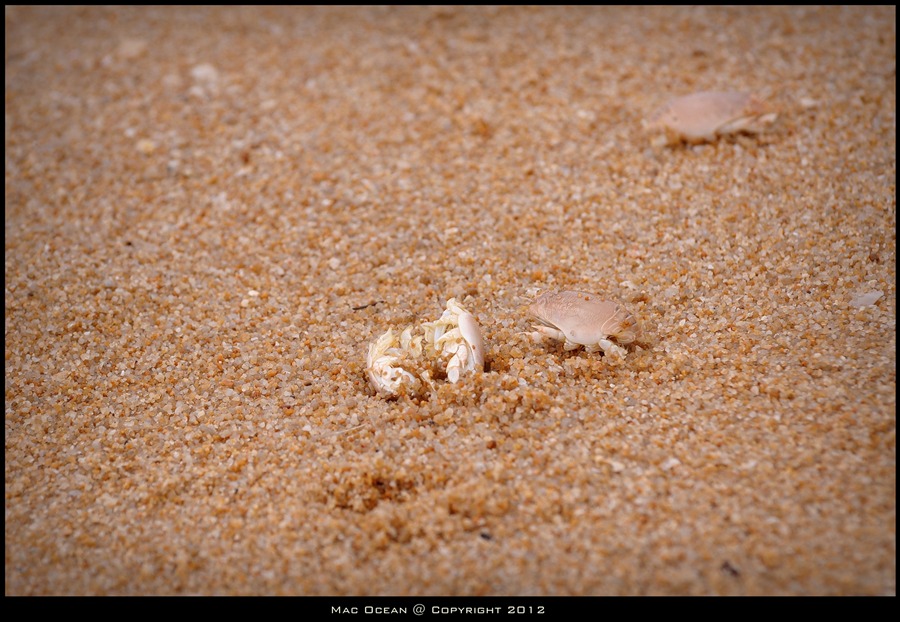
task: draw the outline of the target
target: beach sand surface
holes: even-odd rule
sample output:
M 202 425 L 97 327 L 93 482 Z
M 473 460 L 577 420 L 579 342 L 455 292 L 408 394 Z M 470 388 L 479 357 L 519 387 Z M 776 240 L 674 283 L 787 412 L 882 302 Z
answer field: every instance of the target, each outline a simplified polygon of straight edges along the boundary
M 5 8 L 5 591 L 7 595 L 675 595 L 893 595 L 896 590 L 896 7 L 678 7 Z M 379 397 L 366 378 L 367 347 L 382 333 L 436 319 L 453 296 L 477 318 L 485 340 L 486 370 L 415 396 Z M 618 359 L 532 339 L 528 303 L 546 290 L 582 290 L 619 302 L 639 317 L 650 342 Z M 765 131 L 697 145 L 663 146 L 641 123 L 672 97 L 708 90 L 758 92 L 779 114 Z

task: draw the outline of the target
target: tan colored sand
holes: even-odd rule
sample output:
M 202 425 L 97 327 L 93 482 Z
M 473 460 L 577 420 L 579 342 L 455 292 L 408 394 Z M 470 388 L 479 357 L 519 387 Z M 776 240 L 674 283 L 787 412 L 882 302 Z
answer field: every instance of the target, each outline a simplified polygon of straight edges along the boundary
M 894 594 L 896 576 L 896 119 L 895 8 L 280 8 L 276 9 L 6 8 L 5 363 L 5 594 Z M 364 374 L 367 344 L 385 330 L 436 317 L 453 295 L 480 319 L 490 370 L 417 401 L 376 398 Z M 642 319 L 654 343 L 612 366 L 600 356 L 532 342 L 524 309 L 531 295 L 548 288 L 589 290 L 624 303 Z M 654 147 L 640 120 L 673 95 L 722 88 L 763 92 L 782 114 L 772 131 L 692 148 Z M 881 291 L 873 306 L 855 308 L 855 297 Z

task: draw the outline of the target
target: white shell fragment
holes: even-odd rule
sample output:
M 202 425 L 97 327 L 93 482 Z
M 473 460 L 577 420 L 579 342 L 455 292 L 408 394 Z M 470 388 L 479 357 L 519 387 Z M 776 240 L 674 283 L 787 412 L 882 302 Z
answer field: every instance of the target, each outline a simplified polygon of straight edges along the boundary
M 682 141 L 693 143 L 714 141 L 717 136 L 738 133 L 759 133 L 776 120 L 777 115 L 766 102 L 757 96 L 746 92 L 731 92 L 704 91 L 672 99 L 652 114 L 645 122 L 645 129 L 652 131 L 665 131 L 665 139 L 670 145 Z
M 862 294 L 855 297 L 851 300 L 850 305 L 856 308 L 863 308 L 869 306 L 873 306 L 884 294 L 880 291 L 874 291 L 868 293 Z
M 643 342 L 643 333 L 637 318 L 618 303 L 604 300 L 594 294 L 578 291 L 545 292 L 529 306 L 529 312 L 539 323 L 534 326 L 533 338 L 539 340 L 545 337 L 564 342 L 565 350 L 573 350 L 583 346 L 591 353 L 602 349 L 605 355 L 621 359 L 626 351 L 623 346 Z
M 462 375 L 484 370 L 484 343 L 479 326 L 473 315 L 463 308 L 455 298 L 450 298 L 440 318 L 432 322 L 425 322 L 418 329 L 410 327 L 397 335 L 390 329 L 369 346 L 366 371 L 370 382 L 380 396 L 391 397 L 403 394 L 416 395 L 435 387 L 431 375 L 443 373 L 452 384 L 458 382 Z
M 421 353 L 421 336 L 414 339 L 410 336 L 413 328 L 409 327 L 398 336 L 390 329 L 369 346 L 366 372 L 371 384 L 381 396 L 391 396 L 403 393 L 417 394 L 421 391 L 423 384 L 419 376 L 405 369 L 402 365 L 407 364 Z
M 425 349 L 429 355 L 447 360 L 446 372 L 449 381 L 453 383 L 458 382 L 461 372 L 483 371 L 484 357 L 484 346 L 479 327 L 474 317 L 460 305 L 454 297 L 446 302 L 446 309 L 438 320 L 421 325 L 425 332 Z

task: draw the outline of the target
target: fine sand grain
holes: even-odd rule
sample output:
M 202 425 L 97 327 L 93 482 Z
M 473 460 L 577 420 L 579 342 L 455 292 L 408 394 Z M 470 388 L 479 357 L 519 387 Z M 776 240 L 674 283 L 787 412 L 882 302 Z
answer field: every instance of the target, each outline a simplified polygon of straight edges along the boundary
M 16 8 L 6 8 L 5 359 L 5 594 L 583 595 L 588 594 L 895 594 L 896 222 L 896 8 Z M 368 344 L 388 329 L 437 318 L 451 296 L 477 316 L 485 336 L 487 370 L 453 384 L 442 382 L 422 399 L 383 400 L 368 384 L 364 367 Z M 621 361 L 530 339 L 526 306 L 546 289 L 583 289 L 623 303 L 639 317 L 652 340 Z M 761 92 L 780 114 L 768 131 L 697 146 L 663 147 L 642 130 L 641 120 L 672 97 L 706 89 Z

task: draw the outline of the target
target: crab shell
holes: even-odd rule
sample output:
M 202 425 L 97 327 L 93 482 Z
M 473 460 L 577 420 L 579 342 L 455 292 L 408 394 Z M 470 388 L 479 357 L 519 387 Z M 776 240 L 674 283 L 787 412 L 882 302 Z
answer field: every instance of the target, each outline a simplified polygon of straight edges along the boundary
M 404 392 L 415 394 L 422 390 L 423 385 L 419 377 L 403 367 L 410 357 L 414 357 L 421 353 L 421 337 L 413 338 L 411 328 L 407 328 L 399 336 L 390 329 L 368 347 L 366 372 L 370 382 L 380 396 L 387 397 L 394 396 Z M 426 383 L 430 380 L 426 377 Z
M 447 376 L 451 383 L 457 382 L 463 371 L 482 371 L 484 367 L 484 343 L 479 326 L 473 315 L 463 308 L 454 297 L 446 302 L 446 309 L 438 320 L 423 324 L 425 335 L 425 349 L 434 357 L 449 357 L 446 368 Z
M 717 136 L 741 132 L 758 133 L 775 120 L 777 115 L 766 102 L 755 95 L 745 92 L 726 92 L 704 91 L 672 99 L 666 104 L 653 113 L 645 123 L 647 130 L 666 130 L 670 139 L 694 142 L 713 141 Z
M 434 390 L 435 386 L 432 376 L 434 372 L 444 373 L 451 383 L 457 383 L 463 374 L 483 370 L 485 348 L 480 329 L 473 315 L 464 309 L 455 299 L 451 298 L 440 318 L 432 322 L 426 322 L 417 327 L 410 326 L 399 334 L 390 329 L 369 345 L 366 362 L 366 375 L 380 397 L 390 398 L 400 395 L 421 395 L 428 389 Z
M 591 293 L 579 291 L 544 292 L 529 306 L 528 311 L 540 323 L 534 327 L 540 334 L 565 342 L 566 349 L 574 349 L 583 345 L 590 351 L 601 349 L 609 353 L 619 346 L 642 342 L 642 330 L 637 318 L 618 303 L 604 300 Z

